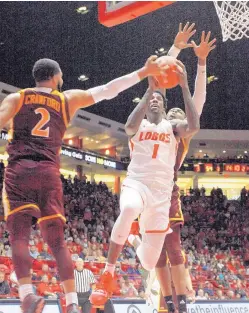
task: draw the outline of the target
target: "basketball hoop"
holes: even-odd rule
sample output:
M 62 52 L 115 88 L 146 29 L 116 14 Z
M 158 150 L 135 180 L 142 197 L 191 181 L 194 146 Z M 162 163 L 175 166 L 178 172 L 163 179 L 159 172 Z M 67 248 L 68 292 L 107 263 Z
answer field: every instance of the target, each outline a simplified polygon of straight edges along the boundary
M 215 6 L 216 11 L 219 18 L 223 37 L 223 41 L 230 39 L 234 41 L 240 39 L 244 37 L 249 38 L 249 1 L 213 1 Z

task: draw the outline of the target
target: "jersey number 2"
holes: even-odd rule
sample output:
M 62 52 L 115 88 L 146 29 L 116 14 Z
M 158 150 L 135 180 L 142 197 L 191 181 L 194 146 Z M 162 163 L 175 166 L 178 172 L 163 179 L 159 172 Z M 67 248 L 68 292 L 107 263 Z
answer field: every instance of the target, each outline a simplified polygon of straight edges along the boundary
M 48 109 L 43 108 L 39 108 L 35 110 L 35 114 L 39 114 L 41 115 L 41 119 L 39 121 L 32 130 L 31 134 L 34 136 L 43 137 L 49 137 L 49 127 L 45 128 L 47 129 L 42 129 L 50 120 L 50 113 L 46 110 Z
M 159 144 L 154 144 L 152 157 L 154 160 L 157 156 L 159 147 Z

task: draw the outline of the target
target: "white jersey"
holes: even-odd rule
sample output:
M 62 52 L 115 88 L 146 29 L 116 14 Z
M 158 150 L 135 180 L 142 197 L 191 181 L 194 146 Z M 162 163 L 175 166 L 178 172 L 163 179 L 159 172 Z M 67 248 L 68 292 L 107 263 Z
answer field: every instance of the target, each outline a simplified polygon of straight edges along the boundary
M 170 122 L 164 119 L 157 125 L 149 122 L 148 120 L 144 119 L 141 123 L 137 132 L 130 140 L 129 145 L 131 156 L 131 161 L 128 167 L 127 177 L 133 179 L 138 180 L 144 183 L 153 180 L 163 184 L 171 183 L 173 181 L 174 173 L 174 168 L 176 159 L 177 147 L 178 144 L 174 134 L 172 126 Z

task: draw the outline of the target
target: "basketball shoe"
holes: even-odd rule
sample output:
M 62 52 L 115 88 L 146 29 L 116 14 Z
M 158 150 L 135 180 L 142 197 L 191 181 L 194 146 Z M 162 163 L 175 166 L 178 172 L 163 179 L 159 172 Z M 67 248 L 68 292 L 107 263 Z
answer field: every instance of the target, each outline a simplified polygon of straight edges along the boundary
M 114 290 L 114 279 L 112 275 L 107 271 L 105 271 L 100 277 L 99 283 L 97 284 L 96 288 L 92 293 L 89 299 L 92 305 L 97 306 L 101 306 L 105 305 L 105 304 L 112 295 Z
M 23 313 L 40 313 L 42 312 L 45 305 L 45 299 L 42 297 L 38 296 L 34 294 L 28 294 L 24 299 L 21 305 L 21 309 Z

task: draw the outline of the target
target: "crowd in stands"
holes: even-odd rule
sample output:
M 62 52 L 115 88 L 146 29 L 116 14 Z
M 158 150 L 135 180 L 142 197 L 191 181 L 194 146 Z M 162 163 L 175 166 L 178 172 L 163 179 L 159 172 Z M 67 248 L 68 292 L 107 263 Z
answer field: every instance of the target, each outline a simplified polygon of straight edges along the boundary
M 187 254 L 191 276 L 197 299 L 232 299 L 249 298 L 249 202 L 248 191 L 244 188 L 241 192 L 241 200 L 228 201 L 224 195 L 221 189 L 213 189 L 210 196 L 205 196 L 205 188 L 190 190 L 189 196 L 182 196 L 182 201 L 185 220 L 185 224 L 182 230 L 182 242 Z M 99 184 L 87 182 L 85 178 L 80 180 L 76 177 L 67 179 L 61 175 L 64 189 L 65 210 L 67 219 L 65 230 L 65 238 L 73 260 L 74 261 L 81 257 L 85 262 L 85 267 L 91 270 L 97 278 L 103 270 L 108 251 L 110 234 L 115 221 L 119 213 L 119 203 L 118 196 L 112 194 L 104 183 Z M 55 261 L 47 244 L 43 241 L 38 225 L 34 225 L 32 231 L 29 244 L 30 255 L 33 259 L 31 274 L 37 293 L 46 297 L 60 297 L 63 293 L 60 283 L 60 278 L 57 273 Z M 132 247 L 126 244 L 116 266 L 115 274 L 117 287 L 114 296 L 131 297 L 144 297 L 145 291 L 145 284 L 147 273 L 137 261 L 135 252 Z M 13 268 L 11 258 L 12 254 L 5 221 L 1 219 L 0 224 L 0 296 L 18 297 L 17 287 L 14 277 Z M 0 189 L 2 186 L 2 168 L 0 174 Z M 3 216 L 3 208 L 0 204 L 0 216 Z

